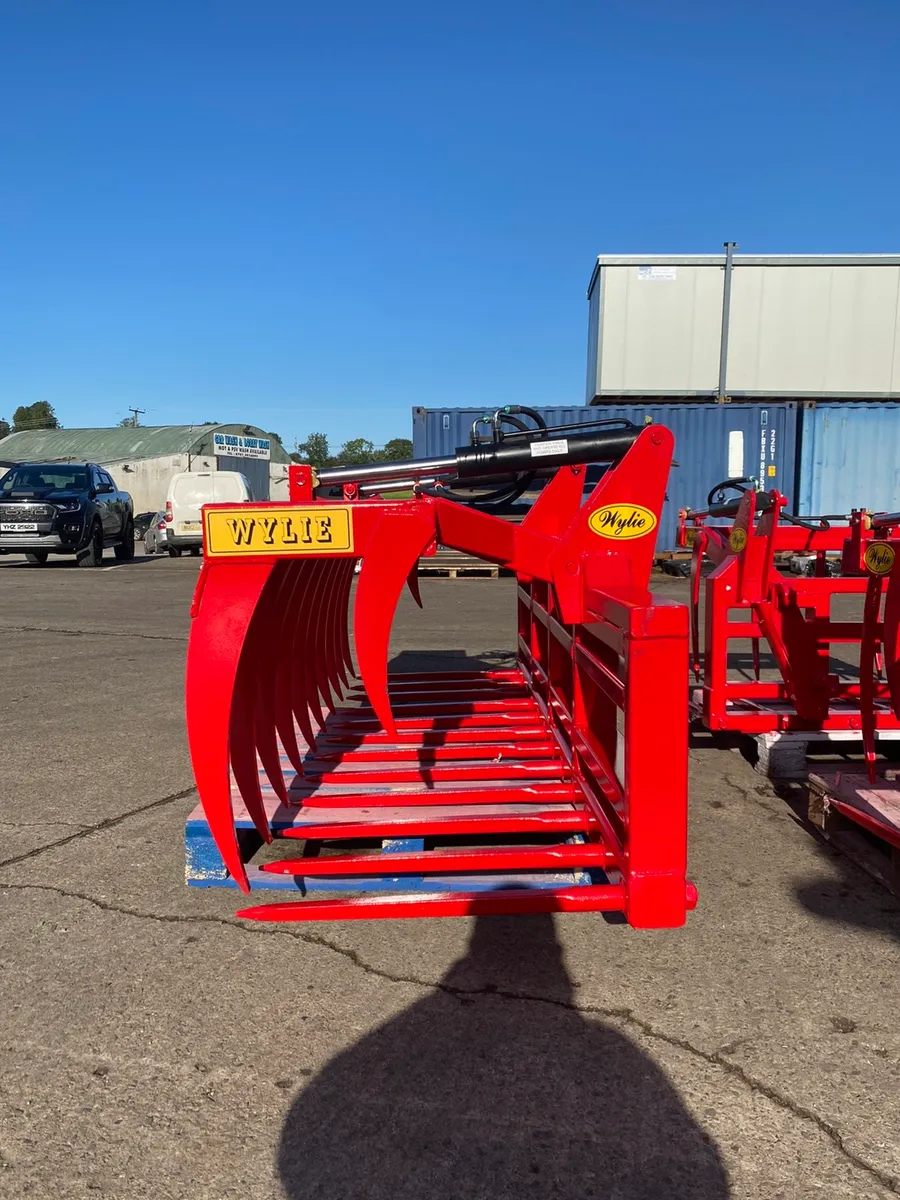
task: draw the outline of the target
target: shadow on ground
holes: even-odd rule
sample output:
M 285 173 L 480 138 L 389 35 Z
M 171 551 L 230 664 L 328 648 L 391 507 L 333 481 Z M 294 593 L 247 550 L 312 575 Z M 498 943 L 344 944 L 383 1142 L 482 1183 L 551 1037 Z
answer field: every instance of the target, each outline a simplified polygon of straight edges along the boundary
M 796 886 L 796 894 L 799 902 L 807 911 L 828 922 L 884 933 L 900 940 L 900 900 L 840 853 L 823 844 L 821 852 L 829 857 L 837 874 L 799 880 Z
M 516 665 L 515 655 L 513 650 L 485 651 L 473 655 L 462 649 L 440 650 L 427 650 L 402 651 L 392 656 L 389 662 L 389 671 L 399 673 L 422 672 L 439 672 L 501 670 L 513 669 Z
M 630 1039 L 598 1020 L 585 1018 L 574 1007 L 574 990 L 565 970 L 551 915 L 528 918 L 478 918 L 466 955 L 453 965 L 435 991 L 334 1059 L 298 1096 L 283 1127 L 277 1167 L 289 1200 L 340 1197 L 344 1200 L 452 1200 L 554 1197 L 564 1200 L 679 1200 L 719 1200 L 730 1193 L 718 1150 L 694 1120 L 664 1074 Z

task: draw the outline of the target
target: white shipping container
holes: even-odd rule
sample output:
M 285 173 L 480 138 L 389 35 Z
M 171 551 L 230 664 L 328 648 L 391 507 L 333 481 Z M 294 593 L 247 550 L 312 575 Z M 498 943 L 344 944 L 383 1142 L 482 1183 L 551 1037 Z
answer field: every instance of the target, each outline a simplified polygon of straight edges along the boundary
M 900 397 L 900 255 L 843 256 L 754 256 L 734 255 L 727 343 L 725 393 L 727 397 L 888 399 Z M 710 256 L 600 256 L 590 282 L 587 400 L 622 397 L 712 397 L 718 392 L 725 276 L 725 254 Z

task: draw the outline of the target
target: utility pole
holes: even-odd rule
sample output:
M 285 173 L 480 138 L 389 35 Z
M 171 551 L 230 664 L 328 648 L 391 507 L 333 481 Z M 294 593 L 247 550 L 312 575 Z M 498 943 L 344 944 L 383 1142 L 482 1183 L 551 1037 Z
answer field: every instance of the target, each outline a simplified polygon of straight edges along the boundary
M 138 416 L 145 414 L 146 410 L 143 410 L 129 406 L 129 411 L 133 414 L 132 427 L 137 428 L 139 425 Z

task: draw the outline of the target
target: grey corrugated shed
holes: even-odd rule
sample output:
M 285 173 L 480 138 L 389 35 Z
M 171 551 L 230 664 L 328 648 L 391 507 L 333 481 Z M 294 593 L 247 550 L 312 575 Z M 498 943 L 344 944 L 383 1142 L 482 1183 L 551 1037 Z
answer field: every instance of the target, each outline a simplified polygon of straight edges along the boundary
M 50 429 L 28 430 L 10 434 L 0 441 L 0 457 L 16 461 L 34 461 L 65 458 L 103 463 L 130 459 L 144 459 L 184 453 L 214 455 L 212 439 L 214 433 L 244 434 L 248 436 L 270 438 L 267 432 L 251 425 L 219 424 L 215 425 L 185 425 L 71 429 Z M 270 461 L 286 463 L 290 461 L 288 453 L 271 437 Z

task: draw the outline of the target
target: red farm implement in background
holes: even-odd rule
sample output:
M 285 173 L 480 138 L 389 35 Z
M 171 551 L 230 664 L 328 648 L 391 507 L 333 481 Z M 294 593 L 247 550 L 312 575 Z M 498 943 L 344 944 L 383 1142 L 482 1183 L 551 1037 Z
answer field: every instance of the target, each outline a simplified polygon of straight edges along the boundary
M 747 733 L 860 731 L 870 778 L 874 779 L 876 733 L 900 730 L 900 579 L 898 561 L 900 514 L 873 514 L 859 509 L 847 517 L 798 518 L 786 512 L 786 498 L 779 493 L 744 489 L 745 481 L 727 481 L 713 490 L 721 499 L 702 511 L 682 511 L 679 542 L 693 547 L 691 602 L 691 660 L 699 690 L 694 703 L 710 730 L 735 730 Z M 729 644 L 750 639 L 752 672 L 735 679 L 729 671 Z M 813 555 L 814 575 L 798 577 L 779 569 L 775 555 Z M 852 646 L 859 659 L 859 673 L 833 670 L 832 647 Z M 834 616 L 833 600 L 849 596 L 863 597 L 862 613 L 857 621 Z M 699 620 L 701 566 L 704 554 L 715 566 L 706 579 L 704 646 L 700 651 Z M 760 642 L 767 642 L 780 678 L 761 679 Z M 726 487 L 743 492 L 739 499 L 724 500 Z M 833 575 L 829 555 L 840 556 L 839 573 Z
M 192 883 L 287 889 L 295 898 L 247 907 L 239 916 L 268 921 L 563 911 L 620 911 L 634 927 L 680 926 L 697 895 L 686 878 L 687 610 L 648 592 L 657 527 L 674 447 L 667 429 L 602 421 L 573 431 L 529 427 L 517 406 L 494 416 L 492 441 L 476 443 L 445 459 L 331 469 L 291 468 L 291 502 L 204 508 L 205 558 L 193 604 L 186 691 L 189 742 L 202 808 L 190 823 L 216 847 L 217 861 L 189 879 Z M 518 623 L 517 656 L 508 669 L 398 675 L 387 670 L 392 620 L 405 584 L 418 601 L 417 563 L 440 543 L 514 572 Z M 519 526 L 497 514 L 538 477 L 546 484 Z M 588 463 L 609 464 L 598 485 L 584 498 Z M 414 491 L 413 499 L 384 498 L 390 488 Z

